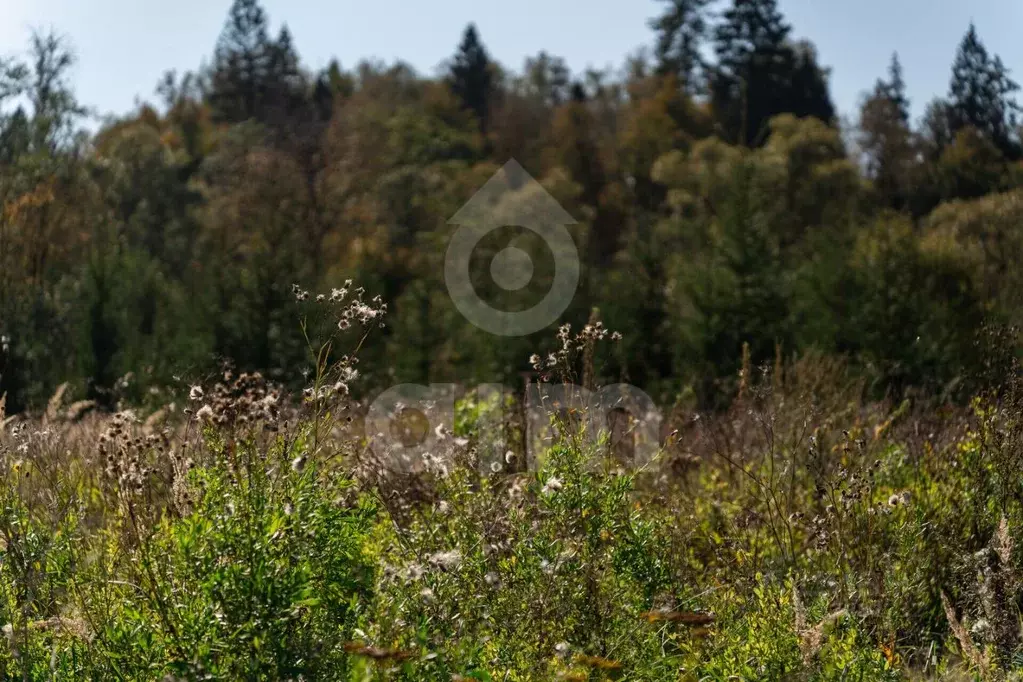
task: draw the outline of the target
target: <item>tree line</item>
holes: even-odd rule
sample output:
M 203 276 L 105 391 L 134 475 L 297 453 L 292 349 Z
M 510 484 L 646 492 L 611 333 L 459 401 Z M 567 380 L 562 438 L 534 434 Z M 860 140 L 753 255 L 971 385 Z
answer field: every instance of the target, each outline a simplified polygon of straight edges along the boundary
M 81 396 L 106 404 L 164 399 L 183 378 L 213 371 L 227 362 L 298 386 L 309 369 L 308 325 L 329 324 L 292 296 L 292 286 L 326 292 L 349 278 L 389 303 L 388 323 L 362 355 L 366 390 L 403 381 L 514 382 L 548 332 L 520 339 L 496 338 L 465 323 L 447 296 L 442 270 L 451 217 L 510 157 L 518 160 L 579 222 L 571 228 L 583 264 L 580 289 L 562 321 L 584 324 L 594 310 L 625 338 L 607 370 L 665 399 L 713 405 L 733 390 L 745 347 L 753 364 L 776 363 L 811 352 L 842 358 L 856 366 L 877 394 L 954 397 L 989 370 L 994 348 L 1015 350 L 1015 341 L 983 331 L 1016 325 L 1023 170 L 1015 80 L 970 25 L 955 53 L 947 93 L 928 104 L 923 119 L 913 122 L 899 56 L 868 92 L 852 125 L 841 124 L 829 95 L 828 74 L 810 41 L 796 38 L 774 0 L 733 0 L 719 13 L 708 0 L 663 0 L 649 48 L 627 57 L 619 70 L 574 73 L 559 56 L 542 51 L 514 71 L 492 60 L 476 27 L 468 25 L 442 75 L 427 78 L 403 62 L 305 68 L 287 26 L 274 34 L 259 0 L 235 0 L 207 68 L 162 78 L 154 100 L 88 134 L 69 74 L 75 57 L 66 40 L 35 34 L 24 56 L 0 60 L 0 388 L 10 411 L 41 405 L 64 380 Z M 527 293 L 542 295 L 551 275 L 551 255 L 527 236 L 499 231 L 480 245 L 481 259 L 512 240 L 533 255 L 538 271 Z M 504 293 L 483 276 L 479 289 L 498 302 Z

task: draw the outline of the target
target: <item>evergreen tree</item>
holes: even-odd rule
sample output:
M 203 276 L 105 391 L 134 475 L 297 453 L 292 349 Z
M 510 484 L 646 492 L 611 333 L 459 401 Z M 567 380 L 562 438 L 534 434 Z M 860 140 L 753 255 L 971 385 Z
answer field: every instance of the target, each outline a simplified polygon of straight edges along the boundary
M 818 63 L 816 49 L 811 42 L 803 40 L 788 48 L 784 54 L 786 61 L 780 70 L 782 87 L 779 92 L 780 96 L 777 113 L 792 113 L 800 117 L 813 116 L 829 124 L 834 119 L 835 111 L 830 99 L 827 80 L 828 70 L 821 68 Z
M 966 127 L 973 127 L 990 140 L 1007 158 L 1019 158 L 1020 146 L 1015 131 L 1018 106 L 1012 96 L 1020 86 L 1009 77 L 1009 71 L 997 56 L 991 57 L 977 35 L 976 28 L 972 23 L 959 46 L 952 70 L 949 98 L 949 125 L 953 135 Z
M 906 207 L 909 197 L 910 179 L 915 158 L 915 145 L 909 123 L 910 113 L 900 61 L 895 53 L 889 67 L 887 80 L 879 79 L 861 108 L 859 126 L 859 144 L 865 156 L 867 176 L 871 178 L 884 205 L 898 209 Z
M 302 92 L 303 80 L 299 64 L 299 58 L 293 46 L 293 40 L 289 29 L 285 24 L 280 31 L 277 39 L 270 47 L 268 82 L 271 88 L 278 92 L 270 94 L 282 98 L 287 98 Z
M 834 118 L 834 109 L 827 91 L 827 74 L 818 66 L 815 52 L 809 43 L 794 45 L 789 41 L 790 27 L 784 20 L 775 0 L 734 0 L 732 7 L 725 11 L 722 22 L 715 31 L 715 49 L 719 62 L 712 77 L 711 94 L 718 122 L 727 137 L 746 145 L 763 144 L 770 118 L 781 113 L 791 113 L 799 117 L 814 116 L 828 122 Z
M 906 86 L 903 75 L 902 66 L 897 52 L 892 55 L 888 70 L 888 81 L 879 79 L 875 86 L 875 94 L 882 97 L 890 103 L 898 117 L 904 124 L 908 125 L 910 121 L 910 104 L 906 92 Z
M 452 90 L 466 108 L 474 112 L 480 124 L 481 130 L 487 131 L 489 108 L 494 87 L 493 76 L 490 59 L 474 24 L 470 24 L 466 29 L 461 43 L 450 67 L 449 83 Z
M 271 47 L 268 31 L 268 21 L 265 13 L 257 0 L 234 0 L 229 12 L 228 20 L 218 40 L 215 53 L 209 100 L 216 118 L 228 122 L 240 122 L 257 116 L 262 106 L 271 57 Z
M 209 96 L 210 103 L 216 117 L 222 121 L 234 123 L 252 119 L 262 122 L 283 125 L 288 113 L 293 111 L 302 101 L 305 85 L 299 66 L 299 58 L 294 48 L 290 32 L 285 25 L 275 41 L 270 38 L 267 16 L 257 0 L 235 0 L 230 10 L 227 22 L 217 44 Z
M 942 98 L 935 98 L 927 105 L 919 127 L 919 138 L 925 159 L 930 162 L 934 162 L 940 157 L 943 150 L 952 143 L 954 136 L 951 127 L 950 104 Z
M 663 14 L 649 23 L 657 35 L 655 50 L 658 72 L 662 75 L 673 74 L 688 92 L 693 93 L 700 89 L 699 79 L 704 65 L 699 51 L 707 32 L 706 9 L 709 0 L 661 0 L 669 4 Z

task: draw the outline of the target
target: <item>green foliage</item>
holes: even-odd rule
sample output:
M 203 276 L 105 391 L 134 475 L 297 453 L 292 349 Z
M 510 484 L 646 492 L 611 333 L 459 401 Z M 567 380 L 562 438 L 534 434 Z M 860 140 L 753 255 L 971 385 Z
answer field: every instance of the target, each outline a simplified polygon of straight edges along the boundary
M 606 433 L 593 442 L 556 417 L 558 433 L 527 474 L 488 466 L 485 439 L 509 423 L 515 406 L 502 394 L 468 396 L 456 409 L 455 442 L 437 457 L 443 467 L 420 474 L 366 470 L 359 435 L 328 428 L 343 405 L 313 398 L 287 421 L 261 410 L 266 401 L 253 392 L 224 405 L 218 388 L 193 392 L 206 409 L 173 429 L 149 433 L 128 414 L 82 422 L 21 423 L 0 435 L 0 503 L 0 671 L 12 679 L 236 679 L 379 680 L 700 679 L 894 680 L 958 668 L 997 677 L 1016 668 L 1021 646 L 1017 541 L 1023 521 L 1023 489 L 1019 485 L 1020 385 L 974 401 L 970 411 L 934 412 L 862 402 L 845 369 L 804 360 L 761 379 L 751 378 L 727 413 L 679 424 L 687 432 L 639 469 L 631 469 L 613 454 Z M 677 468 L 682 442 L 698 464 Z M 250 414 L 249 422 L 221 420 L 218 414 Z M 513 460 L 525 461 L 519 440 L 512 438 Z
M 998 56 L 991 58 L 977 35 L 976 27 L 972 23 L 959 46 L 952 69 L 949 97 L 949 115 L 951 132 L 955 133 L 966 127 L 971 127 L 982 133 L 1002 154 L 1017 159 L 1020 153 L 1018 142 L 1015 138 L 1016 116 L 1019 108 L 1012 96 L 1020 87 L 1009 77 L 1007 69 Z
M 541 51 L 517 74 L 492 61 L 476 28 L 468 27 L 444 75 L 430 79 L 401 64 L 364 63 L 307 74 L 286 26 L 273 37 L 268 16 L 256 0 L 235 1 L 205 73 L 166 76 L 158 86 L 163 108 L 145 104 L 88 135 L 77 131 L 83 114 L 68 77 L 74 54 L 53 36 L 36 36 L 26 58 L 5 58 L 0 67 L 0 387 L 10 411 L 41 410 L 58 385 L 107 407 L 152 401 L 228 364 L 301 388 L 310 366 L 291 286 L 328 292 L 353 275 L 392 306 L 385 342 L 369 349 L 366 388 L 381 389 L 396 382 L 518 383 L 539 338 L 497 338 L 468 325 L 448 297 L 443 264 L 454 229 L 448 220 L 511 158 L 518 159 L 575 221 L 570 230 L 577 254 L 554 252 L 522 226 L 503 226 L 476 249 L 470 270 L 479 297 L 496 308 L 524 311 L 543 299 L 559 260 L 579 258 L 581 283 L 559 321 L 581 326 L 595 307 L 626 338 L 627 350 L 608 370 L 671 402 L 691 386 L 701 406 L 729 404 L 744 343 L 755 364 L 821 351 L 849 358 L 880 394 L 940 390 L 975 376 L 980 353 L 970 347 L 979 327 L 1016 319 L 1012 225 L 1000 219 L 982 229 L 934 229 L 971 199 L 993 202 L 1019 185 L 1012 81 L 971 29 L 957 57 L 949 99 L 936 101 L 919 127 L 910 124 L 905 79 L 897 58 L 862 107 L 855 151 L 834 125 L 826 74 L 809 43 L 795 41 L 776 1 L 735 0 L 714 18 L 703 2 L 666 2 L 656 20 L 656 65 L 633 59 L 624 73 L 572 73 L 561 58 Z M 529 286 L 507 292 L 493 280 L 488 261 L 510 244 L 530 254 L 534 270 Z M 699 50 L 711 38 L 715 60 Z
M 198 468 L 188 478 L 197 500 L 185 515 L 164 517 L 151 528 L 141 525 L 139 499 L 125 499 L 124 536 L 111 536 L 106 551 L 115 563 L 106 570 L 127 571 L 131 582 L 83 594 L 105 673 L 137 679 L 160 679 L 167 674 L 192 679 L 198 676 L 239 679 L 346 679 L 350 666 L 343 645 L 350 641 L 371 590 L 373 570 L 367 543 L 374 516 L 374 506 L 350 490 L 351 483 L 315 462 L 301 466 L 306 440 L 272 442 L 262 451 L 253 442 L 223 443 L 210 433 L 214 454 L 227 465 Z

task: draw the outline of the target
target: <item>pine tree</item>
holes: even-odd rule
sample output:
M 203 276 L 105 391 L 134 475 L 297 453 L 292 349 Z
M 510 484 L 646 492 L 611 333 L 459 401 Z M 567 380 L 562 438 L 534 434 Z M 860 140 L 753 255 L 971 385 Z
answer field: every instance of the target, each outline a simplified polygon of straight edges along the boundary
M 763 66 L 771 61 L 782 58 L 791 28 L 784 20 L 775 0 L 734 0 L 733 6 L 724 12 L 723 21 L 715 30 L 715 46 L 720 68 L 737 75 L 754 66 Z M 764 64 L 758 64 L 756 58 Z
M 449 83 L 452 90 L 466 108 L 474 112 L 480 124 L 481 130 L 486 131 L 489 117 L 489 109 L 494 87 L 490 59 L 481 41 L 477 30 L 474 24 L 470 24 L 466 29 L 461 43 L 450 67 Z
M 1017 113 L 1020 109 L 1012 96 L 1020 86 L 1009 77 L 1009 71 L 998 56 L 992 58 L 980 40 L 975 27 L 972 23 L 959 46 L 952 70 L 949 97 L 949 126 L 953 135 L 966 127 L 973 127 L 993 143 L 1007 158 L 1017 158 L 1021 155 L 1019 141 L 1015 133 Z
M 673 74 L 688 92 L 695 93 L 700 89 L 699 81 L 704 64 L 700 52 L 707 31 L 706 8 L 709 0 L 661 0 L 669 5 L 661 16 L 651 21 L 650 25 L 657 35 L 655 50 L 658 72 L 662 75 Z
M 265 123 L 284 125 L 288 114 L 302 103 L 305 85 L 289 29 L 284 26 L 274 41 L 269 36 L 268 18 L 257 0 L 234 0 L 226 24 L 218 40 L 211 79 L 209 101 L 217 119 L 226 122 L 235 123 L 252 119 Z
M 718 63 L 712 77 L 711 94 L 718 122 L 727 137 L 746 145 L 763 144 L 770 118 L 781 113 L 791 113 L 797 116 L 815 116 L 829 123 L 834 118 L 834 109 L 828 94 L 826 72 L 818 66 L 815 51 L 807 41 L 794 45 L 789 40 L 790 28 L 778 9 L 776 0 L 734 0 L 733 6 L 724 13 L 722 22 L 715 31 L 715 47 Z
M 892 56 L 888 71 L 888 80 L 878 80 L 875 86 L 875 94 L 884 98 L 891 104 L 901 121 L 907 125 L 910 121 L 910 104 L 906 92 L 906 85 L 904 80 L 902 66 L 896 51 Z
M 265 87 L 265 106 L 278 117 L 285 119 L 303 104 L 306 84 L 300 69 L 299 58 L 294 48 L 290 31 L 285 24 L 276 39 L 269 47 L 268 71 Z
M 878 79 L 872 92 L 861 107 L 859 126 L 859 144 L 866 158 L 866 169 L 884 205 L 898 209 L 905 208 L 909 200 L 912 169 L 915 157 L 915 145 L 909 123 L 910 118 L 909 103 L 898 55 L 894 54 L 888 70 L 888 79 Z
M 233 123 L 257 117 L 265 98 L 265 86 L 270 67 L 271 45 L 268 33 L 268 21 L 265 13 L 257 0 L 235 0 L 230 9 L 227 22 L 218 40 L 215 53 L 209 100 L 216 117 L 220 120 Z

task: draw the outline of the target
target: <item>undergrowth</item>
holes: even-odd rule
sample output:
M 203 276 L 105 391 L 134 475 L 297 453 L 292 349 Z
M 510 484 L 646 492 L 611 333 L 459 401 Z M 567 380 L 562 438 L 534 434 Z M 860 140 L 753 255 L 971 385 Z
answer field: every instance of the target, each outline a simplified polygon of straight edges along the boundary
M 655 457 L 635 458 L 635 426 L 592 434 L 571 410 L 552 409 L 548 440 L 535 452 L 514 396 L 465 397 L 448 432 L 436 429 L 436 447 L 415 471 L 402 470 L 359 429 L 361 406 L 348 395 L 357 375 L 354 354 L 336 359 L 337 336 L 309 344 L 317 373 L 299 405 L 261 376 L 230 374 L 192 390 L 189 413 L 145 418 L 126 411 L 110 416 L 64 409 L 59 395 L 41 418 L 1 418 L 0 455 L 0 679 L 43 680 L 765 680 L 1013 679 L 1023 667 L 1019 539 L 1023 522 L 1021 395 L 1013 383 L 964 407 L 868 403 L 841 363 L 812 357 L 764 371 L 744 366 L 734 404 L 721 414 L 697 414 L 680 404 L 670 413 Z M 563 329 L 555 352 L 533 361 L 543 373 L 593 385 L 595 348 L 611 340 L 597 322 L 574 335 Z M 354 325 L 377 324 L 372 307 L 338 302 Z

